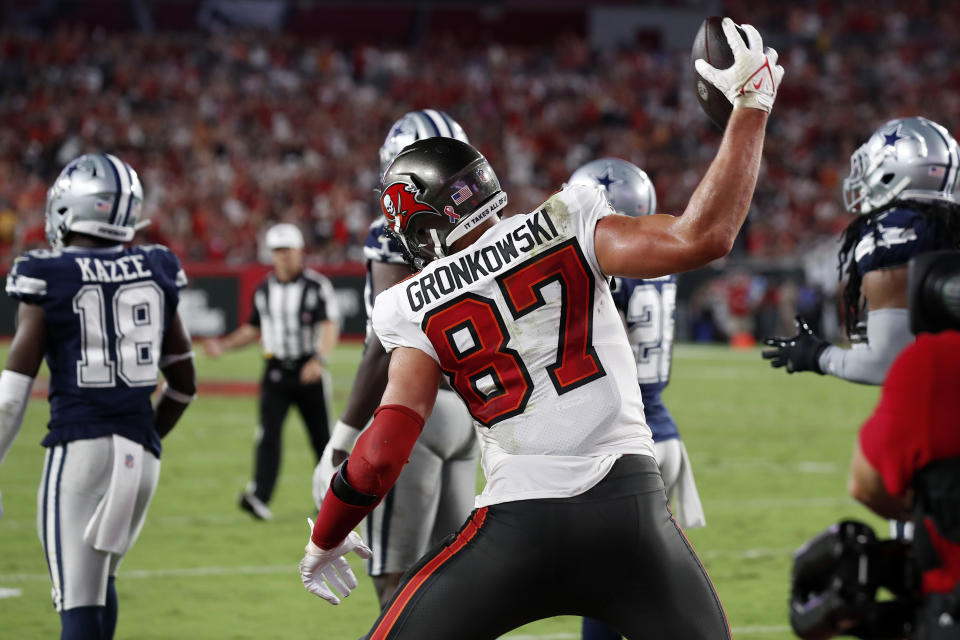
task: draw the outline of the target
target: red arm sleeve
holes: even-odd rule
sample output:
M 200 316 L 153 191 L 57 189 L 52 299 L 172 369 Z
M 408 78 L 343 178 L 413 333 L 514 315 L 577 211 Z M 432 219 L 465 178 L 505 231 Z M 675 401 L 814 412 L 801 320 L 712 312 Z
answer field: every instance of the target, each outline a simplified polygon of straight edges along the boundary
M 359 438 L 350 457 L 338 473 L 344 474 L 343 478 L 333 480 L 324 499 L 312 533 L 312 541 L 323 550 L 336 547 L 366 515 L 371 512 L 396 481 L 424 425 L 424 418 L 410 408 L 400 405 L 385 405 L 375 411 L 373 423 Z

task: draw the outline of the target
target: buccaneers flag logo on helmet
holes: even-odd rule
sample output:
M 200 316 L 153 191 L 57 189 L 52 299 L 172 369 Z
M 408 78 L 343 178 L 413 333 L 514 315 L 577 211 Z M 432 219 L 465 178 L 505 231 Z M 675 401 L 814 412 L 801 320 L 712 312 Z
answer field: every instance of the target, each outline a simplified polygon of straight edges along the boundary
M 382 210 L 391 228 L 398 233 L 405 231 L 410 219 L 417 213 L 425 212 L 436 213 L 432 207 L 417 200 L 416 196 L 417 190 L 414 185 L 403 182 L 395 182 L 386 187 L 383 191 L 381 199 Z

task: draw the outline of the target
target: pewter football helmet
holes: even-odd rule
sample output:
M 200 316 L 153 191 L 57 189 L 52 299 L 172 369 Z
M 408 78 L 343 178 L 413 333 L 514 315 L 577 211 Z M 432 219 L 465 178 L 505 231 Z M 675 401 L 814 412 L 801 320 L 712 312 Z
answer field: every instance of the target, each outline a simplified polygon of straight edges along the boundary
M 866 214 L 886 206 L 893 200 L 959 202 L 956 193 L 960 155 L 957 142 L 943 126 L 921 117 L 891 119 L 878 129 L 867 142 L 855 151 L 851 157 L 851 172 L 842 184 L 845 209 L 853 213 Z
M 68 232 L 80 233 L 121 243 L 132 240 L 136 230 L 146 225 L 139 220 L 143 197 L 143 190 L 136 172 L 125 162 L 110 154 L 88 154 L 76 158 L 65 166 L 47 194 L 46 211 L 46 235 L 49 243 L 56 248 L 61 246 Z
M 569 179 L 569 184 L 578 184 L 590 186 L 602 186 L 613 209 L 618 213 L 634 217 L 653 214 L 656 209 L 656 194 L 652 183 L 646 173 L 634 164 L 618 158 L 604 158 L 589 162 L 575 171 Z
M 380 195 L 381 210 L 386 220 L 385 231 L 400 242 L 406 261 L 415 270 L 421 270 L 427 263 L 450 254 L 450 246 L 497 213 L 507 204 L 507 198 L 494 171 L 484 156 L 468 143 L 434 136 L 415 142 L 402 150 L 383 176 Z
M 425 109 L 408 113 L 393 124 L 379 152 L 380 160 L 380 175 L 383 176 L 388 166 L 404 148 L 416 141 L 432 137 L 446 137 L 469 143 L 468 139 L 462 127 L 454 120 L 444 112 L 431 109 Z

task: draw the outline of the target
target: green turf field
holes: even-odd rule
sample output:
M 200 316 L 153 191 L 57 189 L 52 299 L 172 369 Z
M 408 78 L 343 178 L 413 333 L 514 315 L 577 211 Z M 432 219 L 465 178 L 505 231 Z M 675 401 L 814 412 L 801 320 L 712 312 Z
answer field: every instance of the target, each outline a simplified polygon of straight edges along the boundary
M 377 614 L 374 593 L 358 562 L 353 562 L 362 584 L 340 607 L 332 607 L 303 590 L 296 567 L 308 537 L 306 516 L 311 515 L 310 479 L 314 461 L 299 418 L 291 418 L 287 427 L 281 476 L 273 506 L 274 522 L 255 522 L 235 504 L 251 470 L 256 398 L 201 396 L 166 440 L 159 488 L 140 539 L 119 570 L 117 585 L 121 605 L 117 638 L 323 638 L 331 640 L 353 640 L 364 633 Z M 794 548 L 841 517 L 863 518 L 885 533 L 886 526 L 846 496 L 846 471 L 856 430 L 876 399 L 879 390 L 810 374 L 790 376 L 770 369 L 757 352 L 681 345 L 676 348 L 673 381 L 665 396 L 687 442 L 709 524 L 689 536 L 712 576 L 738 638 L 791 639 L 786 616 L 790 554 Z M 0 522 L 0 638 L 21 639 L 57 637 L 59 624 L 50 602 L 47 572 L 35 529 L 36 494 L 44 454 L 39 444 L 46 426 L 47 405 L 35 400 L 29 407 L 23 430 L 0 470 L 4 515 Z M 257 350 L 249 349 L 214 362 L 198 354 L 200 380 L 254 380 L 260 371 Z M 578 638 L 578 619 L 567 617 L 538 622 L 505 636 L 517 640 Z M 335 379 L 335 413 L 342 409 L 359 355 L 358 345 L 344 345 L 330 362 Z M 595 558 L 596 562 L 618 562 L 614 551 Z

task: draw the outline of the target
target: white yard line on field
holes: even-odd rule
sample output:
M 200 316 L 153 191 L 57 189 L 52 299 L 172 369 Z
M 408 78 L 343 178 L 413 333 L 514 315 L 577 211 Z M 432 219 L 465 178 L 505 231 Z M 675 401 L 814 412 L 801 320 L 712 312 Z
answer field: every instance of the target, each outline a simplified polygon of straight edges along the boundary
M 279 575 L 297 572 L 297 565 L 292 563 L 283 565 L 225 566 L 184 567 L 178 568 L 121 570 L 118 575 L 122 579 L 148 579 L 165 578 L 248 575 Z M 728 557 L 744 559 L 781 556 L 789 555 L 794 550 L 790 548 L 757 548 L 741 550 L 708 550 L 700 555 L 705 558 Z M 43 581 L 50 579 L 47 573 L 13 573 L 9 574 L 0 574 L 0 583 Z
M 4 588 L 0 587 L 0 599 L 14 598 L 22 596 L 22 590 L 14 588 Z

